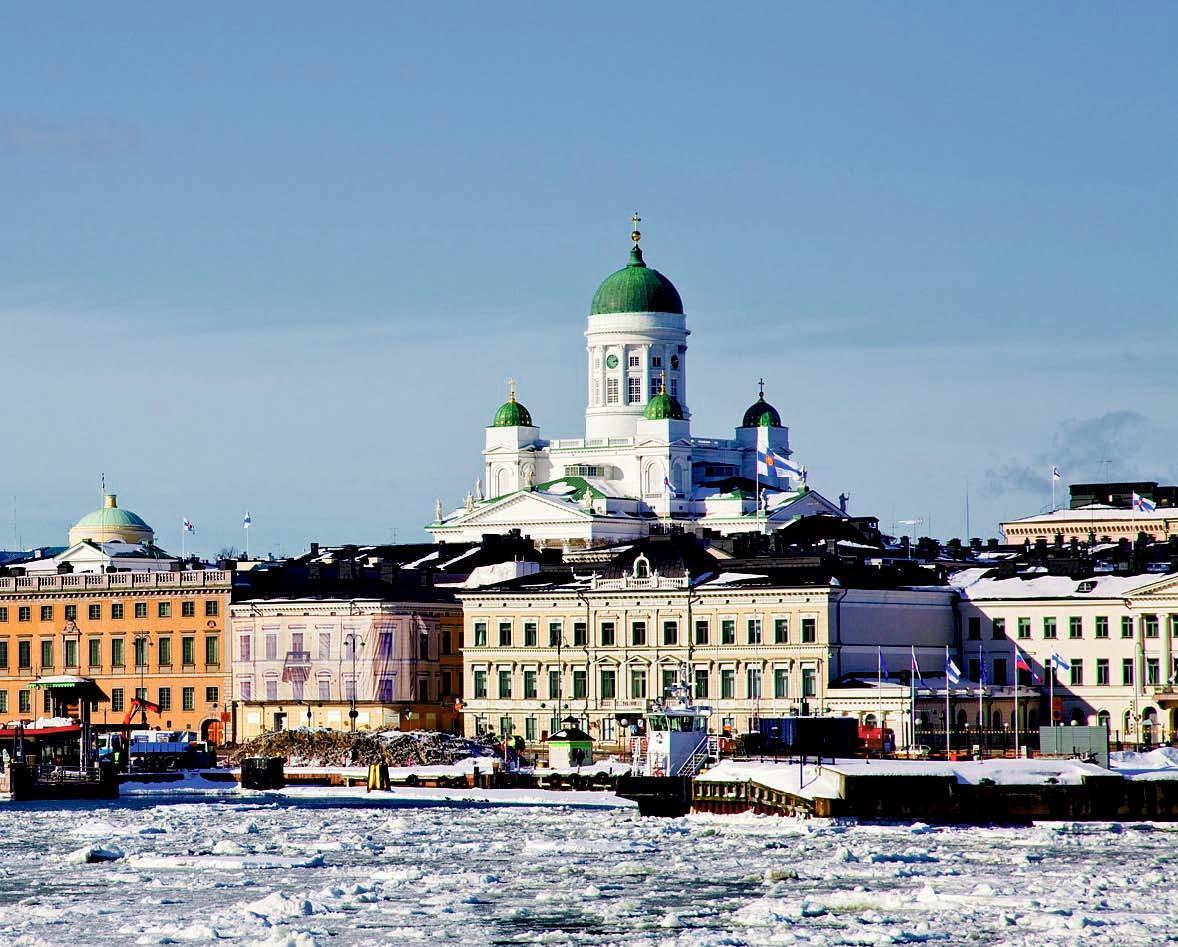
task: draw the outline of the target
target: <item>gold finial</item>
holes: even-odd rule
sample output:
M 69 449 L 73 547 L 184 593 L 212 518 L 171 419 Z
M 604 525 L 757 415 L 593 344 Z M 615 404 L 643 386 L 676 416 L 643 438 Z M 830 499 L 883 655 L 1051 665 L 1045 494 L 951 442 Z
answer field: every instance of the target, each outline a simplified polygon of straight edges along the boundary
M 516 402 L 515 390 L 516 382 L 514 378 L 508 378 L 509 394 L 509 402 Z
M 666 373 L 665 369 L 660 372 L 661 377 L 660 384 L 660 393 L 665 395 L 666 391 Z
M 638 224 L 642 221 L 637 211 L 635 211 L 631 218 L 633 229 L 631 236 L 632 241 L 637 245 L 641 238 L 641 234 L 638 228 Z

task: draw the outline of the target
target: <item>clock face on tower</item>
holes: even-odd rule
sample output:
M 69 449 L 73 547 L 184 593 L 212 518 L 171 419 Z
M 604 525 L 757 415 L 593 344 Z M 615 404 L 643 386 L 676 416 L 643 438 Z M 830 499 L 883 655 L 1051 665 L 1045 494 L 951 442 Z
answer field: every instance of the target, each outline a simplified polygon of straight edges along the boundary
M 670 361 L 672 369 L 678 369 L 679 365 L 679 359 L 677 355 L 672 355 Z
M 616 355 L 612 353 L 607 356 L 606 361 L 606 367 L 612 370 L 616 368 L 618 364 L 618 359 Z

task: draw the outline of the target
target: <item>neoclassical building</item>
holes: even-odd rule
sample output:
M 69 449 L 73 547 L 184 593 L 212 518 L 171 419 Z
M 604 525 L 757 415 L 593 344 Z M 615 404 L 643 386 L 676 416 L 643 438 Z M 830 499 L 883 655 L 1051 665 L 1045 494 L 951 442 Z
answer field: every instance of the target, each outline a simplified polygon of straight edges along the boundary
M 628 263 L 603 281 L 592 298 L 586 331 L 586 405 L 583 437 L 544 439 L 532 413 L 517 399 L 514 385 L 486 431 L 483 472 L 464 504 L 447 513 L 439 499 L 435 520 L 425 528 L 438 540 L 476 541 L 484 534 L 518 529 L 543 545 L 575 548 L 624 541 L 647 535 L 654 523 L 702 524 L 722 532 L 771 531 L 807 514 L 844 512 L 807 486 L 805 469 L 792 460 L 788 429 L 762 391 L 730 438 L 697 437 L 691 431 L 688 377 L 690 332 L 679 292 L 666 276 L 647 265 L 635 229 Z M 758 448 L 771 458 L 759 476 Z

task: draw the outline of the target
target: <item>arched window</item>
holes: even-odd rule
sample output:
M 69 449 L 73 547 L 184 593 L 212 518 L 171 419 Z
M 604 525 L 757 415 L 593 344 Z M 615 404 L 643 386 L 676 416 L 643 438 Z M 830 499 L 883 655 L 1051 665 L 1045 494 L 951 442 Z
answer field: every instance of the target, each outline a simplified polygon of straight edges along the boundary
M 1037 709 L 1033 708 L 1028 710 L 1027 717 L 1027 730 L 1037 730 L 1039 725 L 1039 713 Z
M 874 729 L 877 723 L 875 714 L 869 713 L 863 717 L 863 725 L 865 728 Z
M 633 566 L 633 576 L 636 578 L 646 578 L 650 576 L 650 565 L 649 561 L 645 555 L 640 555 L 635 560 Z
M 963 708 L 958 710 L 956 717 L 956 726 L 959 728 L 965 728 L 968 724 L 968 718 L 967 711 Z
M 996 730 L 1002 729 L 1003 725 L 1003 713 L 999 710 L 994 710 L 992 714 L 992 728 Z
M 1107 729 L 1111 729 L 1111 714 L 1106 710 L 1100 710 L 1097 715 L 1097 726 L 1103 726 Z
M 1083 711 L 1079 708 L 1074 708 L 1071 713 L 1070 718 L 1071 723 L 1078 726 L 1082 726 L 1086 724 L 1086 718 Z
M 646 467 L 645 488 L 645 494 L 652 495 L 662 493 L 664 488 L 663 480 L 664 476 L 663 467 L 661 463 L 656 461 L 651 463 Z
M 495 477 L 494 496 L 502 496 L 511 490 L 509 470 L 505 467 L 501 467 L 496 473 Z

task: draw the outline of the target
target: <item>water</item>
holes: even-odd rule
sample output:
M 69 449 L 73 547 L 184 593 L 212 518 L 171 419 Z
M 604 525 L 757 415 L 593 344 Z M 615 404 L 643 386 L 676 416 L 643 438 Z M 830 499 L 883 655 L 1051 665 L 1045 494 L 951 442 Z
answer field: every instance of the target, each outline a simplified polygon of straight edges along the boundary
M 0 943 L 13 945 L 252 944 L 296 947 L 423 943 L 683 945 L 800 944 L 1156 944 L 1175 941 L 1175 830 L 1168 826 L 1044 824 L 1025 829 L 933 829 L 926 826 L 861 826 L 752 817 L 643 820 L 631 811 L 533 807 L 341 808 L 303 801 L 251 802 L 232 799 L 213 802 L 80 804 L 67 808 L 0 804 Z M 86 851 L 98 847 L 121 859 L 80 865 Z

